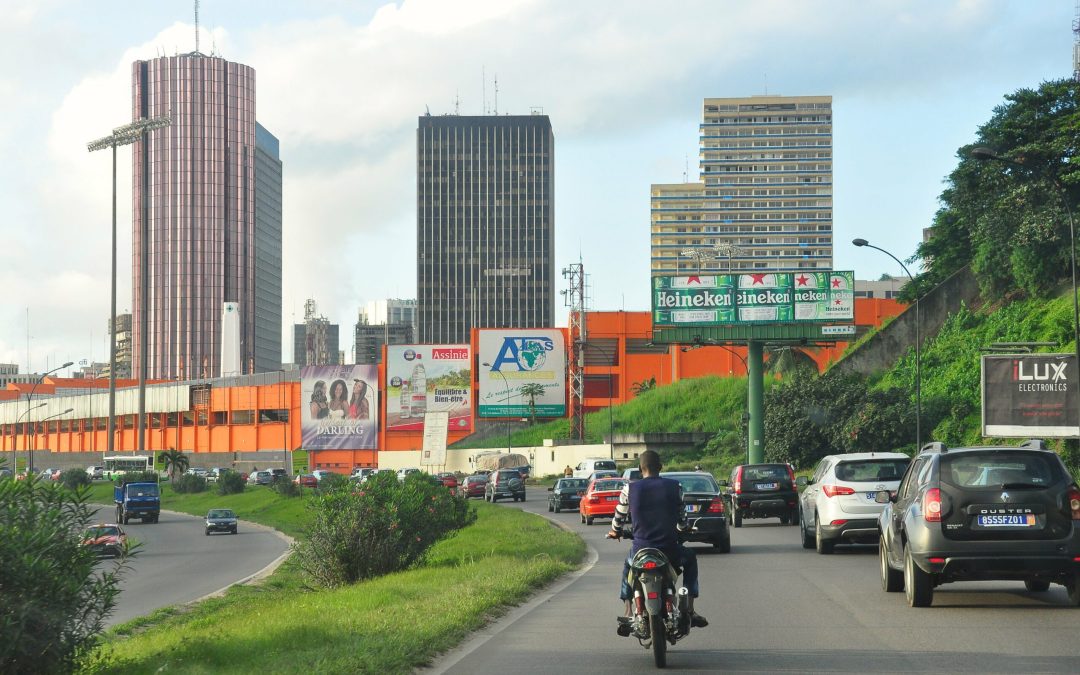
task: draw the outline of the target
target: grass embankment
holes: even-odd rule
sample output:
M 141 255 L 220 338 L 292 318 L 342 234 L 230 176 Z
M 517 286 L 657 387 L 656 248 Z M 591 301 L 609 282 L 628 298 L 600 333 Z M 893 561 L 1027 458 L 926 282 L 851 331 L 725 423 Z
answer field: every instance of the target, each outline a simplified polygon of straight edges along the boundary
M 585 552 L 583 540 L 533 515 L 477 502 L 478 522 L 432 548 L 425 566 L 339 589 L 315 591 L 305 588 L 298 573 L 288 566 L 269 583 L 259 586 L 234 588 L 222 598 L 204 601 L 185 614 L 161 614 L 153 621 L 141 620 L 118 628 L 106 643 L 99 672 L 117 673 L 296 672 L 344 673 L 367 672 L 404 672 L 429 663 L 435 655 L 458 644 L 470 632 L 579 563 Z

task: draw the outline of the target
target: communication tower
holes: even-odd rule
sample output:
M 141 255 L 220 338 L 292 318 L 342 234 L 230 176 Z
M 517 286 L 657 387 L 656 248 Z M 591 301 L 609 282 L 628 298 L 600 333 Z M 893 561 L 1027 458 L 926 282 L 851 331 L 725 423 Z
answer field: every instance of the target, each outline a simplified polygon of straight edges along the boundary
M 562 274 L 569 284 L 569 289 L 561 291 L 565 300 L 565 305 L 570 308 L 569 321 L 569 353 L 568 364 L 570 404 L 570 438 L 583 440 L 585 436 L 584 401 L 584 343 L 586 339 L 586 311 L 587 307 L 585 275 L 580 258 L 578 263 L 570 265 L 562 270 Z

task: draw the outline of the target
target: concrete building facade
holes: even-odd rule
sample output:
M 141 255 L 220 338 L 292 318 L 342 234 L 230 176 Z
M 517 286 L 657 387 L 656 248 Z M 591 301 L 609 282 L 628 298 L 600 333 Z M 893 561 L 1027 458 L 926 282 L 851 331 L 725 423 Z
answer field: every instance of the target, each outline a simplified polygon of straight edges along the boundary
M 255 147 L 255 296 L 254 319 L 255 325 L 254 372 L 278 371 L 282 362 L 282 164 L 280 158 L 278 139 L 256 122 Z
M 651 188 L 651 272 L 653 276 L 695 272 L 818 269 L 833 268 L 832 150 L 832 96 L 767 96 L 742 98 L 712 98 L 704 99 L 699 148 L 699 181 L 690 183 L 654 184 Z
M 549 327 L 554 325 L 553 133 L 550 120 L 545 114 L 490 116 L 420 116 L 417 134 L 417 307 L 418 341 L 424 343 L 461 343 L 467 341 L 473 327 Z

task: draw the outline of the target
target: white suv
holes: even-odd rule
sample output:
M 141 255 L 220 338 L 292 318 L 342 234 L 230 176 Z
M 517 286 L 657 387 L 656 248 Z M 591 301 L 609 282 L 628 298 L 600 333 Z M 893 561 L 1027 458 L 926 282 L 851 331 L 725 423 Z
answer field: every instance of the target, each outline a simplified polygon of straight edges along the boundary
M 821 554 L 831 553 L 836 543 L 875 543 L 879 538 L 878 518 L 885 505 L 875 502 L 877 492 L 883 490 L 896 491 L 910 461 L 906 454 L 886 453 L 855 453 L 825 456 L 818 464 L 811 478 L 799 477 L 796 484 L 805 487 L 799 498 L 799 523 L 803 548 L 815 548 Z

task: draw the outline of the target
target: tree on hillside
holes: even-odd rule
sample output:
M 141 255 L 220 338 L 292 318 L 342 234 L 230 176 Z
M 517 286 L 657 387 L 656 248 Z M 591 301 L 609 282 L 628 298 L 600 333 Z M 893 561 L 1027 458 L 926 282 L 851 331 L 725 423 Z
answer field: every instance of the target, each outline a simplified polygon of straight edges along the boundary
M 544 395 L 544 387 L 537 383 L 527 383 L 522 385 L 519 389 L 522 396 L 527 398 L 529 407 L 531 424 L 535 424 L 536 420 L 536 397 Z
M 630 390 L 633 395 L 638 396 L 656 388 L 657 384 L 655 377 L 652 377 L 647 380 L 643 380 L 639 382 L 632 383 Z
M 171 480 L 175 480 L 177 474 L 186 471 L 190 463 L 188 456 L 181 451 L 173 449 L 170 449 L 162 453 L 161 458 L 164 463 Z
M 1054 182 L 1061 185 L 1071 208 L 1076 211 L 1080 196 L 1080 84 L 1067 79 L 1042 83 L 1037 89 L 1022 89 L 1005 97 L 1007 101 L 995 109 L 991 119 L 978 130 L 975 142 L 958 150 L 959 163 L 947 180 L 947 186 L 940 196 L 941 207 L 934 218 L 931 238 L 919 246 L 915 257 L 925 260 L 927 271 L 901 294 L 906 300 L 925 292 L 965 265 L 971 265 L 985 299 L 994 300 L 1018 288 L 1035 297 L 1045 296 L 1070 272 L 1069 223 L 1063 199 Z M 970 155 L 973 147 L 986 147 L 1016 163 L 978 159 Z
M 792 373 L 798 370 L 802 370 L 817 373 L 818 369 L 817 364 L 809 354 L 797 347 L 790 345 L 769 347 L 764 366 L 766 372 L 781 376 Z

